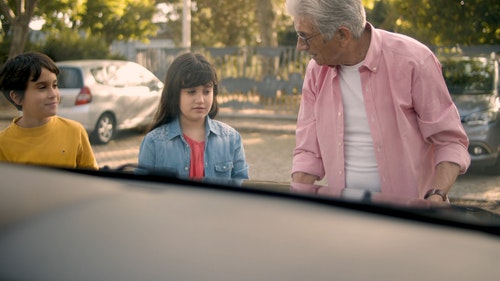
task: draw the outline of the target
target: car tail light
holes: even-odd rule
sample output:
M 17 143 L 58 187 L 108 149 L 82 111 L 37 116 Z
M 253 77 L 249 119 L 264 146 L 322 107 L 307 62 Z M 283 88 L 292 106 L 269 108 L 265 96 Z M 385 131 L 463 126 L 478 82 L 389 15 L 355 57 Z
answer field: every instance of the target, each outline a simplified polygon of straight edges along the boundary
M 85 86 L 83 87 L 82 87 L 78 95 L 77 94 L 75 105 L 82 105 L 90 103 L 92 99 L 92 96 L 89 88 Z

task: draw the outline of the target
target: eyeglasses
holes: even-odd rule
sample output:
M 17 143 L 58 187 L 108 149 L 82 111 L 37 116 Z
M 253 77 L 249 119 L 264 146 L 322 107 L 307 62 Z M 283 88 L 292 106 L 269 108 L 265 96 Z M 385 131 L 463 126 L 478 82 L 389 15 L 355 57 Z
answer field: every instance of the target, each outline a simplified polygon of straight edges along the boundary
M 306 37 L 302 35 L 299 33 L 297 33 L 297 35 L 298 39 L 299 39 L 304 43 L 305 43 L 308 48 L 310 47 L 309 42 L 309 40 L 316 36 L 321 34 L 322 33 L 317 33 L 312 35 L 308 37 Z

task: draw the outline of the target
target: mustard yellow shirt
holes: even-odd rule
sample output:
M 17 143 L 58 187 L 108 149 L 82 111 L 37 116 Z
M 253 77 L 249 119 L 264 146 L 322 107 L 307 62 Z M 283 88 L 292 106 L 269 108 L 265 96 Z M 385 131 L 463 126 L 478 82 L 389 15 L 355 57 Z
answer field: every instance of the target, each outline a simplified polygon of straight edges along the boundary
M 16 117 L 13 121 L 7 128 L 0 132 L 0 162 L 7 162 L 73 168 L 99 169 L 89 141 L 87 133 L 81 124 L 75 121 L 67 119 L 54 115 L 48 123 L 39 127 L 31 128 L 24 128 L 17 125 L 16 122 L 20 117 Z

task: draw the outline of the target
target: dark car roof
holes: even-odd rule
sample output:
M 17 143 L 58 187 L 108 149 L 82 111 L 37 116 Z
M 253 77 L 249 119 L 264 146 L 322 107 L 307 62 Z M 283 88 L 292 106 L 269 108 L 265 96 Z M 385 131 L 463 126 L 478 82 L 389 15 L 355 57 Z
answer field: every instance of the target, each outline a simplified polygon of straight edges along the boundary
M 4 280 L 333 280 L 471 280 L 480 276 L 484 280 L 497 280 L 498 272 L 499 237 L 468 229 L 464 229 L 369 212 L 355 204 L 329 202 L 303 196 L 256 191 L 242 187 L 189 183 L 178 180 L 168 180 L 164 183 L 144 180 L 139 177 L 100 176 L 63 170 L 4 164 L 0 164 L 0 276 Z

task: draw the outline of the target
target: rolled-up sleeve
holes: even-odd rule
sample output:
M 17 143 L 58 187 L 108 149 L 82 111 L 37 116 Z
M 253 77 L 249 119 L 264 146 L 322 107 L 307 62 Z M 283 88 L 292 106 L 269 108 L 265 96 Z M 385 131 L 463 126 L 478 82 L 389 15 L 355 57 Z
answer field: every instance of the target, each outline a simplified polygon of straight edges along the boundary
M 318 142 L 317 135 L 316 118 L 314 112 L 316 101 L 316 94 L 314 82 L 314 75 L 311 69 L 311 64 L 310 62 L 302 89 L 302 95 L 296 130 L 296 146 L 293 153 L 292 174 L 296 172 L 301 172 L 317 176 L 321 179 L 325 176 L 325 172 L 322 160 L 320 148 Z
M 465 173 L 470 164 L 470 156 L 467 149 L 469 144 L 469 140 L 461 123 L 458 111 L 449 94 L 441 74 L 441 68 L 439 63 L 435 57 L 430 56 L 420 69 L 414 84 L 415 89 L 414 100 L 415 108 L 418 113 L 418 122 L 423 138 L 434 145 L 435 161 L 436 165 L 442 162 L 453 162 L 460 166 L 461 173 Z

